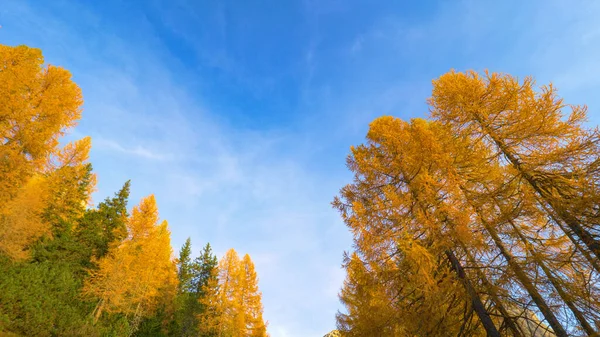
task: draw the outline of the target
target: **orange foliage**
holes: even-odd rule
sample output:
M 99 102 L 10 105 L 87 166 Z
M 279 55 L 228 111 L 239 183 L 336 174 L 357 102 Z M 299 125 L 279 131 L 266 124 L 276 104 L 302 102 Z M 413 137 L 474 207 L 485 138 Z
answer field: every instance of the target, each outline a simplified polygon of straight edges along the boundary
M 165 293 L 173 294 L 177 286 L 177 276 L 170 243 L 170 234 L 166 220 L 158 223 L 158 214 L 155 198 L 151 195 L 141 201 L 140 205 L 136 206 L 127 222 L 128 238 L 120 245 L 112 248 L 107 256 L 99 261 L 99 267 L 97 271 L 93 271 L 84 286 L 84 293 L 101 299 L 95 313 L 96 319 L 100 317 L 103 311 L 124 313 L 136 320 L 153 314 Z

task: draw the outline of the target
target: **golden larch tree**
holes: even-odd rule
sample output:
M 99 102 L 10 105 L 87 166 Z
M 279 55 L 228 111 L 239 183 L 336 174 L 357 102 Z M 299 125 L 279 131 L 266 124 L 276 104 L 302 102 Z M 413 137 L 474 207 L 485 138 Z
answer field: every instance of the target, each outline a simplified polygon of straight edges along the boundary
M 370 335 L 365 327 L 383 325 L 389 329 L 377 330 L 380 336 L 413 335 L 492 335 L 527 336 L 541 333 L 554 336 L 598 335 L 600 278 L 597 258 L 600 143 L 597 129 L 585 128 L 586 107 L 564 105 L 551 85 L 536 91 L 530 77 L 521 82 L 509 75 L 450 72 L 435 81 L 431 99 L 432 121 L 413 119 L 410 123 L 391 117 L 381 117 L 371 123 L 366 144 L 353 148 L 347 164 L 355 174 L 354 182 L 344 188 L 334 203 L 354 236 L 355 252 L 346 262 L 348 276 L 341 295 L 348 312 L 337 315 L 341 333 L 350 336 Z
M 242 336 L 247 337 L 266 337 L 266 325 L 263 319 L 263 314 L 262 295 L 258 287 L 258 279 L 253 262 L 248 254 L 245 254 L 241 262 L 241 278 L 240 282 L 241 288 L 241 299 L 245 324 Z
M 99 319 L 103 312 L 116 312 L 126 314 L 134 328 L 141 318 L 152 315 L 160 301 L 164 301 L 164 293 L 174 294 L 177 286 L 176 268 L 170 241 L 170 234 L 166 221 L 159 222 L 158 212 L 154 195 L 143 199 L 139 205 L 134 208 L 130 217 L 127 222 L 128 237 L 121 243 L 112 247 L 107 255 L 99 261 L 97 270 L 92 271 L 84 286 L 84 294 L 95 296 L 99 301 L 94 313 L 95 319 Z
M 59 149 L 59 138 L 74 125 L 81 115 L 82 98 L 80 89 L 71 79 L 70 73 L 62 68 L 45 64 L 40 50 L 23 46 L 13 47 L 0 45 L 0 250 L 13 258 L 22 259 L 27 257 L 28 247 L 44 234 L 50 235 L 54 219 L 64 219 L 69 214 L 77 217 L 83 210 L 94 184 L 87 161 L 90 140 L 87 138 Z
M 233 249 L 229 249 L 219 262 L 218 268 L 218 285 L 212 284 L 207 285 L 207 294 L 201 302 L 208 308 L 199 318 L 200 325 L 199 330 L 204 333 L 224 337 L 264 337 L 268 336 L 263 318 L 262 296 L 258 288 L 258 280 L 254 265 L 248 253 L 240 261 L 239 254 Z
M 73 127 L 81 115 L 81 106 L 83 102 L 80 88 L 72 81 L 70 73 L 65 69 L 50 65 L 46 67 L 40 50 L 23 46 L 13 47 L 0 45 L 0 203 L 3 203 L 14 195 L 30 176 L 41 169 L 50 155 L 56 153 L 59 139 L 69 128 Z

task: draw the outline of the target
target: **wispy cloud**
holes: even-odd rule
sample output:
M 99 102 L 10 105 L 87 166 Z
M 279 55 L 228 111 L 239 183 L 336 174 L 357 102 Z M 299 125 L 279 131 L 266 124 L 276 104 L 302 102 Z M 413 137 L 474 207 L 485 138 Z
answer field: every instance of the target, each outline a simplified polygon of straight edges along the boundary
M 94 149 L 101 151 L 113 151 L 122 154 L 131 155 L 154 160 L 164 160 L 168 159 L 168 154 L 159 153 L 152 150 L 139 145 L 132 147 L 127 148 L 115 141 L 94 137 Z

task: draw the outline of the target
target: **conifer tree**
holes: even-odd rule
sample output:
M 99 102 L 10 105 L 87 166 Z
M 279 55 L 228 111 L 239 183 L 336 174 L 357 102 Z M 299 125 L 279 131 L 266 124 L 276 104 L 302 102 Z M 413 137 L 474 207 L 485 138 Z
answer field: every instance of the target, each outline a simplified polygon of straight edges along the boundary
M 243 309 L 245 326 L 242 330 L 242 336 L 255 337 L 266 337 L 266 325 L 262 316 L 263 312 L 262 299 L 262 295 L 258 288 L 258 280 L 254 265 L 249 255 L 245 254 L 241 262 L 241 283 L 241 305 Z
M 199 317 L 199 328 L 202 334 L 207 336 L 256 337 L 267 337 L 266 326 L 262 316 L 263 311 L 261 297 L 257 283 L 258 281 L 253 262 L 247 253 L 241 261 L 235 249 L 229 249 L 219 262 L 218 269 L 218 286 L 213 278 L 209 278 L 207 284 L 204 288 L 204 296 L 201 301 L 204 311 Z
M 79 221 L 75 230 L 77 239 L 81 244 L 87 248 L 84 259 L 88 261 L 102 259 L 108 252 L 110 247 L 120 244 L 123 239 L 125 239 L 127 232 L 126 224 L 128 215 L 127 208 L 127 204 L 130 191 L 130 183 L 128 180 L 119 191 L 111 198 L 107 198 L 94 209 L 88 209 Z
M 197 296 L 194 290 L 194 264 L 191 258 L 191 240 L 189 237 L 185 242 L 180 251 L 177 263 L 178 273 L 178 281 L 177 306 L 178 306 L 175 317 L 176 321 L 176 334 L 179 336 L 191 336 L 196 335 L 197 322 L 196 318 L 197 312 L 196 312 L 199 305 Z
M 194 261 L 193 266 L 193 278 L 192 283 L 194 288 L 194 292 L 196 292 L 198 297 L 204 296 L 204 290 L 210 281 L 215 278 L 215 273 L 218 266 L 218 261 L 217 257 L 213 254 L 212 249 L 210 243 L 207 243 L 204 247 L 201 253 Z
M 56 153 L 59 145 L 58 139 L 70 128 L 74 126 L 81 115 L 82 98 L 80 89 L 71 79 L 70 73 L 61 67 L 46 66 L 40 50 L 24 46 L 12 47 L 0 45 L 0 63 L 2 67 L 0 74 L 0 132 L 0 155 L 3 159 L 0 163 L 0 206 L 13 198 L 33 175 L 42 171 L 48 160 L 49 156 Z
M 152 315 L 159 305 L 164 294 L 174 296 L 173 290 L 177 285 L 176 266 L 171 256 L 170 235 L 166 221 L 158 223 L 158 213 L 154 197 L 151 195 L 141 201 L 139 206 L 134 207 L 131 217 L 127 220 L 127 237 L 123 243 L 112 248 L 106 256 L 99 261 L 99 267 L 97 271 L 92 271 L 84 287 L 84 294 L 92 295 L 100 299 L 93 315 L 96 321 L 101 317 L 103 312 L 114 312 L 126 314 L 134 330 L 142 318 Z
M 598 320 L 598 271 L 593 242 L 597 228 L 593 222 L 598 183 L 595 166 L 598 161 L 597 131 L 583 129 L 581 122 L 585 117 L 585 109 L 576 107 L 570 116 L 564 118 L 559 111 L 563 106 L 551 87 L 538 95 L 527 80 L 520 87 L 512 77 L 492 74 L 485 81 L 474 74 L 450 73 L 434 83 L 434 94 L 431 100 L 433 121 L 414 120 L 409 123 L 390 117 L 377 118 L 371 125 L 366 144 L 353 148 L 347 164 L 355 174 L 354 183 L 345 187 L 334 203 L 354 236 L 356 252 L 346 266 L 348 277 L 341 295 L 348 312 L 337 315 L 340 332 L 349 336 L 369 335 L 364 328 L 386 318 L 388 330 L 379 330 L 382 336 L 405 334 L 418 336 L 441 335 L 495 335 L 527 336 L 543 330 L 556 336 L 599 334 L 593 323 Z M 462 314 L 451 309 L 466 308 Z
M 598 156 L 600 152 L 599 134 L 597 130 L 588 130 L 583 127 L 587 110 L 585 106 L 567 106 L 557 95 L 553 85 L 542 87 L 540 92 L 535 92 L 533 79 L 527 76 L 521 84 L 514 76 L 498 74 L 487 74 L 484 78 L 473 72 L 461 73 L 451 72 L 434 81 L 434 88 L 430 103 L 432 107 L 432 117 L 449 126 L 459 136 L 468 134 L 475 139 L 482 139 L 510 164 L 512 175 L 523 179 L 536 195 L 541 205 L 546 207 L 572 237 L 580 241 L 596 258 L 600 258 L 600 242 L 595 236 L 597 232 L 597 210 L 599 185 L 598 180 L 600 171 Z M 568 115 L 562 110 L 568 107 L 572 110 Z
M 178 272 L 179 286 L 179 290 L 182 294 L 184 292 L 188 293 L 191 292 L 192 287 L 193 273 L 193 267 L 191 257 L 191 239 L 188 237 L 186 240 L 179 253 L 179 257 L 177 262 Z

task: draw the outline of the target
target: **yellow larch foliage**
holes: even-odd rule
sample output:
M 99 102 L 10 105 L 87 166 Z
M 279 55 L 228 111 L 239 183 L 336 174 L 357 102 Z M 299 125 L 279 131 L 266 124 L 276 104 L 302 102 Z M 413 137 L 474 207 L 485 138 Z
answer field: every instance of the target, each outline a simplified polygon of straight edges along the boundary
M 57 151 L 55 155 L 49 157 L 45 170 L 48 177 L 48 182 L 51 193 L 48 202 L 48 209 L 54 220 L 72 220 L 77 218 L 82 215 L 84 210 L 91 202 L 91 194 L 95 190 L 96 182 L 96 175 L 91 172 L 91 167 L 87 162 L 89 158 L 89 152 L 91 148 L 91 137 L 85 137 L 80 140 L 67 144 L 65 147 Z
M 346 336 L 370 336 L 374 333 L 366 328 L 386 319 L 385 327 L 399 326 L 400 330 L 379 330 L 374 332 L 378 336 L 527 335 L 535 329 L 525 317 L 539 316 L 537 328 L 550 330 L 556 336 L 597 335 L 598 307 L 598 285 L 600 246 L 598 238 L 598 208 L 600 185 L 600 136 L 598 130 L 585 128 L 586 107 L 565 105 L 551 85 L 535 91 L 531 77 L 521 81 L 509 75 L 450 72 L 435 81 L 430 103 L 433 121 L 417 119 L 407 122 L 391 117 L 380 117 L 371 123 L 366 144 L 352 148 L 347 165 L 355 174 L 353 183 L 343 188 L 334 205 L 353 234 L 356 254 L 346 261 L 347 279 L 340 297 L 349 314 L 338 314 L 338 329 Z
M 262 296 L 258 288 L 258 280 L 254 265 L 248 253 L 240 260 L 239 256 L 234 249 L 229 249 L 219 262 L 218 268 L 218 287 L 209 283 L 207 295 L 201 300 L 207 310 L 199 316 L 199 331 L 208 334 L 212 333 L 217 336 L 228 337 L 267 337 L 266 324 L 263 319 Z
M 396 118 L 385 116 L 372 121 L 367 137 L 369 143 L 352 148 L 347 166 L 355 173 L 354 183 L 342 188 L 341 197 L 335 199 L 334 206 L 339 209 L 345 222 L 352 232 L 357 253 L 345 263 L 348 276 L 341 297 L 342 301 L 352 313 L 338 315 L 338 329 L 348 336 L 371 336 L 367 326 L 374 324 L 380 336 L 432 335 L 455 334 L 462 329 L 464 320 L 473 321 L 473 315 L 464 315 L 465 310 L 470 311 L 471 302 L 478 300 L 476 294 L 466 295 L 472 285 L 461 277 L 450 259 L 459 244 L 480 244 L 479 234 L 472 232 L 472 225 L 460 202 L 444 202 L 447 196 L 458 193 L 451 170 L 455 158 L 445 144 L 444 137 L 449 136 L 440 125 L 416 118 L 409 123 Z M 472 324 L 468 333 L 473 336 L 482 335 L 481 327 Z M 365 305 L 373 310 L 360 308 Z
M 41 219 L 48 197 L 47 179 L 39 175 L 33 177 L 22 187 L 19 190 L 14 198 L 0 208 L 0 250 L 5 254 L 15 259 L 20 260 L 25 259 L 28 255 L 28 246 L 41 236 L 50 232 L 50 225 Z
M 68 129 L 74 126 L 81 114 L 82 97 L 80 89 L 71 79 L 70 73 L 63 68 L 52 66 L 44 66 L 44 61 L 40 50 L 24 46 L 12 47 L 0 44 L 0 203 L 10 199 L 27 179 L 42 167 L 50 155 L 56 152 L 59 139 Z
M 130 217 L 127 222 L 128 238 L 118 246 L 112 247 L 108 255 L 99 261 L 99 267 L 97 271 L 92 271 L 84 286 L 84 294 L 92 295 L 100 299 L 94 314 L 97 320 L 104 312 L 117 312 L 126 314 L 136 324 L 139 319 L 153 314 L 159 301 L 164 301 L 164 292 L 174 294 L 177 286 L 176 268 L 170 243 L 170 234 L 166 221 L 159 222 L 155 198 L 152 195 L 143 199 L 139 205 L 134 208 Z
M 13 47 L 0 45 L 0 220 L 1 224 L 0 245 L 5 253 L 13 258 L 22 259 L 26 258 L 27 247 L 42 236 L 51 234 L 51 226 L 55 220 L 76 217 L 82 212 L 94 186 L 94 179 L 87 164 L 90 142 L 89 137 L 67 146 L 63 150 L 59 150 L 59 138 L 70 128 L 74 126 L 81 114 L 82 96 L 79 88 L 71 79 L 70 73 L 62 68 L 45 64 L 40 50 L 23 46 Z
M 219 295 L 219 280 L 218 275 L 220 270 L 216 267 L 213 271 L 214 275 L 208 281 L 206 285 L 202 288 L 203 295 L 199 300 L 201 305 L 203 306 L 203 312 L 197 317 L 198 321 L 198 331 L 201 336 L 219 336 L 219 333 L 223 334 L 222 319 L 223 309 Z
M 241 263 L 241 295 L 242 307 L 244 311 L 245 324 L 242 336 L 246 337 L 266 337 L 266 325 L 262 316 L 263 312 L 262 295 L 258 288 L 258 280 L 254 265 L 249 255 L 245 254 Z
M 219 290 L 217 294 L 219 310 L 221 314 L 219 328 L 219 335 L 224 336 L 241 337 L 241 332 L 245 323 L 244 318 L 241 300 L 240 267 L 240 261 L 239 256 L 234 249 L 229 249 L 220 261 L 218 266 L 219 274 Z
M 600 201 L 600 134 L 598 130 L 585 127 L 587 107 L 565 104 L 551 84 L 536 90 L 534 80 L 528 76 L 522 80 L 508 74 L 488 73 L 482 76 L 472 71 L 463 73 L 451 71 L 434 81 L 432 96 L 429 101 L 433 118 L 450 128 L 457 138 L 462 138 L 472 145 L 481 144 L 491 150 L 496 159 L 488 164 L 506 166 L 504 173 L 517 179 L 523 179 L 523 186 L 539 200 L 539 204 L 558 220 L 558 225 L 565 227 L 573 242 L 584 246 L 596 259 L 600 258 L 600 241 L 596 236 L 599 217 L 596 207 Z
M 22 260 L 28 257 L 28 249 L 31 244 L 44 235 L 52 236 L 52 225 L 61 220 L 73 220 L 79 217 L 84 211 L 95 183 L 94 176 L 90 171 L 87 161 L 90 147 L 90 139 L 88 137 L 67 146 L 57 154 L 56 166 L 47 166 L 46 172 L 37 173 L 29 178 L 25 185 L 21 186 L 14 196 L 0 207 L 0 250 L 14 259 Z M 62 153 L 69 153 L 68 158 Z

